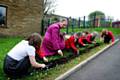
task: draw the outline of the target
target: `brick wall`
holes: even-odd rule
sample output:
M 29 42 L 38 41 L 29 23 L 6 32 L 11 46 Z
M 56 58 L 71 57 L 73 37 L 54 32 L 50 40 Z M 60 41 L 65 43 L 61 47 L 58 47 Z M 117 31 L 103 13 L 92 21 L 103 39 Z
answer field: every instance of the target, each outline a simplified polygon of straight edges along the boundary
M 40 27 L 41 21 L 43 14 L 43 0 L 0 0 L 0 5 L 1 5 L 7 6 L 7 28 L 0 28 L 0 34 L 8 35 L 12 35 L 17 36 L 15 35 L 22 36 L 26 36 L 34 32 L 40 32 Z

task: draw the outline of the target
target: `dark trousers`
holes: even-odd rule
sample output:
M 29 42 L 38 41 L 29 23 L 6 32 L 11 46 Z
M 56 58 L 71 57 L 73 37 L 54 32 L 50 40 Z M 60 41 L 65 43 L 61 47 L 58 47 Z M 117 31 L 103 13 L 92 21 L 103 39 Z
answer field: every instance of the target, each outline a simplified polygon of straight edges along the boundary
M 111 38 L 109 36 L 105 36 L 104 39 L 104 43 L 110 43 Z
M 28 74 L 28 71 L 31 65 L 29 59 L 29 57 L 28 56 L 23 59 L 19 61 L 14 60 L 14 59 L 7 55 L 5 58 L 3 68 L 4 71 L 7 75 L 12 77 L 12 76 L 16 77 L 20 77 L 24 75 Z

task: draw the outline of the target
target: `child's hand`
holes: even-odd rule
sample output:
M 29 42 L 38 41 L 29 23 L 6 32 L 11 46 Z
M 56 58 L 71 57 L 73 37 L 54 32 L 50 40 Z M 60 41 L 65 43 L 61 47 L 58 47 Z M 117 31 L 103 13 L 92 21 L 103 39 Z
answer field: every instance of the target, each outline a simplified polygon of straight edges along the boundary
M 43 57 L 44 62 L 48 62 L 48 59 L 45 57 Z
M 79 55 L 79 50 L 77 50 L 77 55 Z
M 83 44 L 83 46 L 86 46 L 86 44 Z
M 112 44 L 113 46 L 115 42 L 112 42 Z
M 45 68 L 47 66 L 45 64 L 41 64 L 41 68 Z
M 58 50 L 58 54 L 62 56 L 63 56 L 63 52 L 60 50 Z
M 95 40 L 94 42 L 91 43 L 96 44 Z

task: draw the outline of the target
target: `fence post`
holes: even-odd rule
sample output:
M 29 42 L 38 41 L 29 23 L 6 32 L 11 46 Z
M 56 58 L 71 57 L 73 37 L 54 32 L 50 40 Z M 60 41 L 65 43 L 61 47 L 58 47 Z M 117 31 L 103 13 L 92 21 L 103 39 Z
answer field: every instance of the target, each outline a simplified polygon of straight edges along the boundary
M 94 15 L 93 24 L 94 29 L 95 28 L 96 18 L 96 12 Z
M 75 24 L 74 20 L 75 21 L 73 17 L 72 22 L 72 31 L 74 34 L 74 22 Z
M 68 31 L 69 27 L 68 29 L 69 25 L 69 18 L 67 18 L 67 23 L 68 23 L 66 27 L 66 32 L 68 35 Z
M 104 18 L 104 29 L 106 26 L 106 18 Z
M 112 19 L 110 19 L 110 27 L 112 27 Z
M 79 16 L 78 25 L 79 29 L 80 28 L 80 24 L 81 20 Z
M 50 24 L 50 19 L 48 19 L 47 24 L 48 27 Z
M 44 33 L 44 19 L 42 19 L 41 22 L 41 35 L 45 34 Z
M 83 24 L 83 28 L 85 28 L 85 15 L 84 17 Z

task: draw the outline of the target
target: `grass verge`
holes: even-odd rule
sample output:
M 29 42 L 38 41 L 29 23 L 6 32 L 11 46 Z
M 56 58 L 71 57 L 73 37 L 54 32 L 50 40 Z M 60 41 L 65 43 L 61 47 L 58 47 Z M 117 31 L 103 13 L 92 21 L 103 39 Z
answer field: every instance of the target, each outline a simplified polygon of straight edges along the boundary
M 21 80 L 53 80 L 57 77 L 65 72 L 73 67 L 81 62 L 94 54 L 98 51 L 102 49 L 107 45 L 104 44 L 102 45 L 90 50 L 90 51 L 83 54 L 78 57 L 76 57 L 76 58 L 71 60 L 67 63 L 62 65 L 59 65 L 54 68 L 52 68 L 46 71 L 40 72 L 35 72 L 32 76 L 26 77 L 23 79 Z
M 76 58 L 71 60 L 67 63 L 63 65 L 58 65 L 55 67 L 45 71 L 37 71 L 32 74 L 21 79 L 17 79 L 20 80 L 53 80 L 61 74 L 67 71 L 68 70 L 81 62 L 94 54 L 98 51 L 105 47 L 106 45 L 104 44 L 102 45 L 90 50 L 90 51 L 80 55 L 81 56 L 77 57 Z M 5 38 L 0 38 L 0 55 L 1 53 L 0 58 L 0 80 L 9 80 L 9 78 L 5 76 L 5 74 L 3 72 L 3 64 L 4 58 L 7 52 L 16 44 L 21 40 L 22 40 L 22 38 L 16 37 L 7 37 Z

